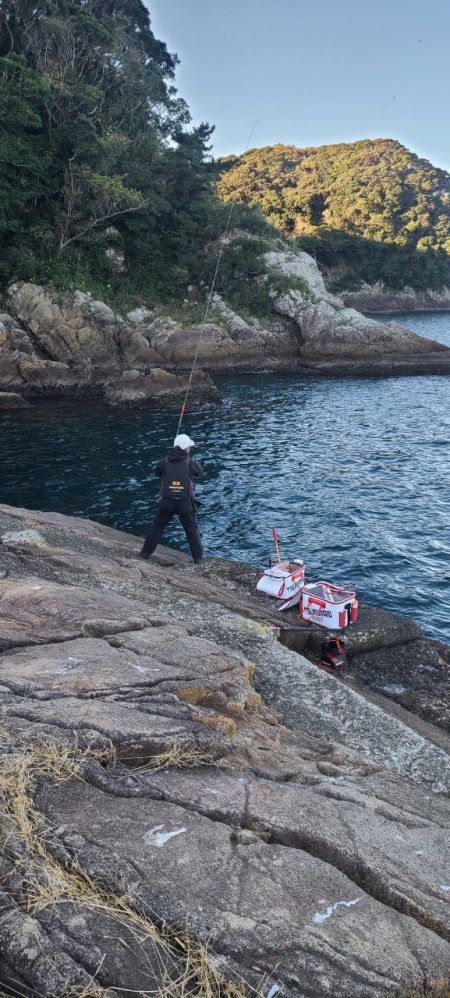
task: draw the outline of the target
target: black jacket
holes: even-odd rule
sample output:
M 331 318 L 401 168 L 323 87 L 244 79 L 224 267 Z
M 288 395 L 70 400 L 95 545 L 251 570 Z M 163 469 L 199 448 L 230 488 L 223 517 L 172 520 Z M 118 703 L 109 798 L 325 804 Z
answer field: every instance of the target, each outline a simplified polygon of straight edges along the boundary
M 167 465 L 183 461 L 188 463 L 188 473 L 191 483 L 191 491 L 193 496 L 196 479 L 197 480 L 203 472 L 202 466 L 196 461 L 188 456 L 185 451 L 178 447 L 172 447 L 166 456 L 159 461 L 155 468 L 155 474 L 163 480 L 167 472 Z

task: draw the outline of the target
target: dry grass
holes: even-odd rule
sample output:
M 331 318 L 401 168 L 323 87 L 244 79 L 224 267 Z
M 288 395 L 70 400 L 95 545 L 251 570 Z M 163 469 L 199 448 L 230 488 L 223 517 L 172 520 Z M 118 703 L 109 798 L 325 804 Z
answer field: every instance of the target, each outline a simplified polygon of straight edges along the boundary
M 151 964 L 148 975 L 159 980 L 157 989 L 134 992 L 142 998 L 223 998 L 262 998 L 263 991 L 243 983 L 238 985 L 226 980 L 206 947 L 194 941 L 184 932 L 178 933 L 166 926 L 155 925 L 150 912 L 146 912 L 142 904 L 129 894 L 119 897 L 102 884 L 92 880 L 72 858 L 65 868 L 50 853 L 46 844 L 51 833 L 48 823 L 33 805 L 32 790 L 36 779 L 44 777 L 59 781 L 82 779 L 83 765 L 88 758 L 104 763 L 115 763 L 115 754 L 112 746 L 104 750 L 82 748 L 76 742 L 64 743 L 49 740 L 39 745 L 14 745 L 13 753 L 0 756 L 0 788 L 4 804 L 4 810 L 10 821 L 9 838 L 20 839 L 22 850 L 15 864 L 21 877 L 26 900 L 25 910 L 32 915 L 43 911 L 53 905 L 68 902 L 104 915 L 116 923 L 118 941 L 124 928 L 145 960 L 145 943 L 151 943 Z M 198 765 L 210 761 L 193 750 L 173 746 L 172 750 L 155 757 L 146 768 L 161 769 L 171 766 Z M 45 996 L 45 998 L 104 998 L 106 990 L 93 979 L 83 988 L 68 988 L 62 996 Z M 107 989 L 108 995 L 121 994 L 121 989 L 111 987 Z
M 213 764 L 213 759 L 210 755 L 203 753 L 193 745 L 182 745 L 175 743 L 163 752 L 153 756 L 144 764 L 140 766 L 133 765 L 132 774 L 139 772 L 155 772 L 161 770 L 172 768 L 194 768 Z M 121 756 L 121 762 L 131 762 L 136 763 L 136 757 L 128 757 Z

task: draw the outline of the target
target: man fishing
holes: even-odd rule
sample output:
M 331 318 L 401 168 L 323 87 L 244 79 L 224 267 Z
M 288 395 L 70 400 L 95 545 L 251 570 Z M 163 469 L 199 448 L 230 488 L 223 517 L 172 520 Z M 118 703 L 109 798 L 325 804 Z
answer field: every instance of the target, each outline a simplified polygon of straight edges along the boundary
M 155 468 L 155 472 L 161 479 L 161 487 L 156 514 L 146 536 L 140 555 L 144 559 L 148 559 L 158 544 L 165 528 L 176 514 L 178 516 L 184 529 L 194 563 L 199 565 L 203 556 L 202 544 L 196 517 L 196 506 L 194 496 L 195 482 L 202 472 L 202 466 L 190 457 L 190 451 L 194 443 L 187 434 L 180 434 L 175 437 L 173 446 L 167 455 L 159 461 Z

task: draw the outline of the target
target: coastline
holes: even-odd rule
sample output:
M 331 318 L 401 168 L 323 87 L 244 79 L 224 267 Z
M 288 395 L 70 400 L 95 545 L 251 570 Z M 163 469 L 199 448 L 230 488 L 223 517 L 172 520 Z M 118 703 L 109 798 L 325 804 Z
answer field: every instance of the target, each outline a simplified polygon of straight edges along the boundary
M 422 376 L 448 376 L 450 372 L 450 348 L 442 346 L 442 350 L 410 355 L 390 353 L 364 359 L 348 356 L 323 356 L 319 359 L 299 356 L 288 359 L 273 357 L 261 363 L 259 358 L 204 363 L 195 373 L 195 380 L 190 394 L 193 404 L 220 403 L 223 397 L 213 378 L 225 379 L 229 376 L 255 377 L 272 373 L 286 377 L 325 378 L 376 378 Z M 144 373 L 132 372 L 130 378 L 125 376 L 110 387 L 109 382 L 85 385 L 78 383 L 75 378 L 70 385 L 57 379 L 52 383 L 0 385 L 0 412 L 24 409 L 38 405 L 40 401 L 63 400 L 74 402 L 85 400 L 95 403 L 106 409 L 158 409 L 169 410 L 177 408 L 184 400 L 190 372 L 185 366 L 166 364 L 165 368 Z
M 450 312 L 450 288 L 446 287 L 438 290 L 429 289 L 424 291 L 419 291 L 407 286 L 403 289 L 397 291 L 389 289 L 381 283 L 373 285 L 362 285 L 358 290 L 341 292 L 340 296 L 345 305 L 358 310 L 367 315 L 388 314 L 392 315 L 414 313 L 439 312 Z
M 270 312 L 264 320 L 237 314 L 218 293 L 212 303 L 213 321 L 196 324 L 188 311 L 178 320 L 140 308 L 128 313 L 126 319 L 85 291 L 64 292 L 20 281 L 10 286 L 5 300 L 10 312 L 0 315 L 0 403 L 6 408 L 17 408 L 33 399 L 53 396 L 102 399 L 108 406 L 138 408 L 172 405 L 175 400 L 182 402 L 188 386 L 199 401 L 218 400 L 218 392 L 210 375 L 225 375 L 228 371 L 253 374 L 272 370 L 310 376 L 376 376 L 450 373 L 450 347 L 391 322 L 384 325 L 343 304 L 343 300 L 329 293 L 315 261 L 307 254 L 286 249 L 265 253 L 265 262 L 274 280 Z
M 439 306 L 435 304 L 426 305 L 424 304 L 409 308 L 392 307 L 381 307 L 377 309 L 373 308 L 367 311 L 363 310 L 363 314 L 372 315 L 404 315 L 416 313 L 418 314 L 435 313 L 450 313 L 450 300 L 449 303 L 445 305 Z

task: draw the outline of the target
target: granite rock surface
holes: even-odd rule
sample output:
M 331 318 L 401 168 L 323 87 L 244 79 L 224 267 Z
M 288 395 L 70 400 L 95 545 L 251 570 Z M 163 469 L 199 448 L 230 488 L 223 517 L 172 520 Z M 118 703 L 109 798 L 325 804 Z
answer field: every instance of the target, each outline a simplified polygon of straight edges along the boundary
M 296 323 L 301 337 L 301 363 L 318 371 L 334 370 L 338 373 L 368 374 L 413 373 L 422 369 L 423 373 L 438 371 L 447 373 L 450 356 L 444 345 L 420 336 L 394 322 L 382 324 L 345 305 L 341 298 L 327 291 L 323 278 L 311 257 L 305 253 L 279 250 L 266 254 L 266 260 L 272 270 L 298 281 L 300 286 L 274 297 L 274 307 L 278 313 Z
M 90 294 L 78 291 L 64 293 L 19 281 L 9 288 L 7 298 L 9 313 L 0 315 L 0 389 L 18 392 L 26 397 L 41 396 L 85 396 L 102 399 L 108 404 L 136 407 L 172 405 L 183 398 L 188 382 L 187 363 L 175 372 L 166 371 L 161 353 L 154 349 L 139 327 L 124 319 L 103 302 L 94 300 Z M 220 395 L 209 376 L 198 368 L 192 386 L 192 398 L 218 401 Z
M 284 248 L 266 253 L 268 289 L 272 304 L 266 316 L 245 316 L 237 314 L 219 293 L 213 294 L 207 321 L 193 323 L 188 310 L 184 322 L 142 307 L 131 311 L 124 318 L 84 291 L 65 292 L 24 282 L 11 284 L 6 297 L 8 312 L 0 314 L 0 393 L 15 393 L 26 398 L 45 396 L 85 396 L 100 399 L 108 405 L 132 407 L 171 405 L 184 398 L 193 359 L 198 361 L 191 387 L 191 400 L 217 400 L 221 397 L 210 375 L 231 372 L 251 373 L 274 370 L 305 375 L 340 375 L 445 374 L 450 372 L 450 348 L 420 336 L 395 323 L 381 324 L 344 304 L 342 299 L 329 293 L 315 261 L 308 254 Z
M 211 558 L 193 571 L 187 555 L 161 547 L 149 562 L 139 560 L 140 539 L 88 521 L 0 505 L 0 777 L 2 781 L 0 947 L 0 985 L 29 996 L 144 994 L 305 998 L 377 998 L 446 995 L 450 986 L 450 897 L 447 796 L 450 774 L 445 731 L 415 713 L 396 715 L 389 700 L 373 703 L 361 669 L 359 690 L 316 668 L 313 645 L 297 651 L 276 641 L 278 618 L 269 598 L 255 592 L 254 569 Z M 413 622 L 366 608 L 352 634 L 354 660 L 381 653 L 385 673 L 390 655 L 426 642 Z
M 348 307 L 371 313 L 397 313 L 436 311 L 450 311 L 450 287 L 444 287 L 437 289 L 430 288 L 422 291 L 406 286 L 397 290 L 388 287 L 381 281 L 372 285 L 364 283 L 356 290 L 344 292 L 340 296 Z

